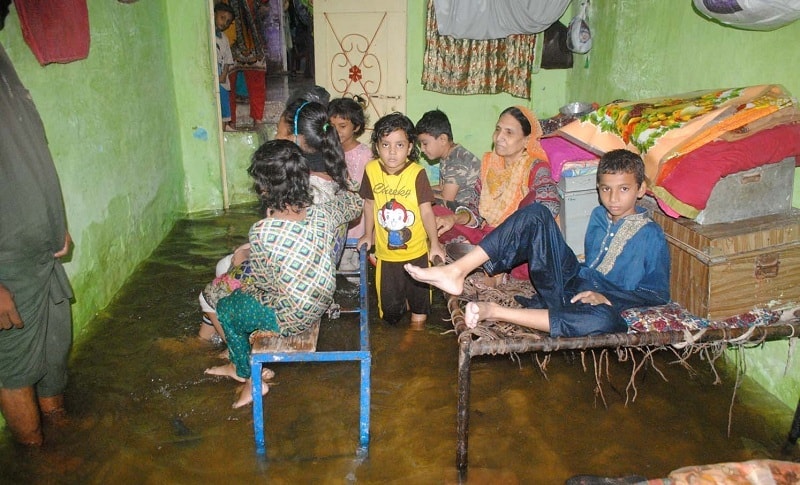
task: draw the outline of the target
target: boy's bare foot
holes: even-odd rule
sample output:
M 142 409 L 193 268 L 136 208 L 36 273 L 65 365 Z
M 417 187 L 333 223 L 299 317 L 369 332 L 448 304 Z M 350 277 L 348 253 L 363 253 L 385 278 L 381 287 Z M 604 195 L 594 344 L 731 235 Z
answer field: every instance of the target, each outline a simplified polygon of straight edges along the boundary
M 234 409 L 242 407 L 249 404 L 253 402 L 252 391 L 252 384 L 251 379 L 247 379 L 244 384 L 241 388 L 240 392 L 239 397 L 235 403 L 232 406 Z M 269 390 L 269 385 L 262 378 L 262 396 L 267 394 Z
M 233 363 L 225 364 L 226 365 L 217 366 L 205 369 L 204 373 L 210 375 L 214 375 L 226 377 L 229 377 L 239 382 L 246 382 L 247 380 L 237 375 L 234 364 Z
M 418 281 L 432 285 L 452 295 L 460 295 L 463 291 L 463 285 L 464 277 L 454 265 L 437 266 L 424 268 L 405 263 L 404 268 L 411 277 Z
M 479 322 L 491 318 L 491 309 L 492 303 L 486 302 L 468 302 L 465 308 L 464 315 L 465 324 L 466 324 L 468 328 L 475 328 Z

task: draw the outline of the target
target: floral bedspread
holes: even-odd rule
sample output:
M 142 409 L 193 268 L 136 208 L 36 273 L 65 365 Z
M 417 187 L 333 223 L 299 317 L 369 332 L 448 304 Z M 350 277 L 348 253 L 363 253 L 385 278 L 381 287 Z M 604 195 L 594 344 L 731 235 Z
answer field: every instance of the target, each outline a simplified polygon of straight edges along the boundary
M 694 218 L 703 207 L 695 201 L 688 203 L 675 196 L 663 182 L 669 178 L 671 184 L 678 186 L 689 178 L 697 185 L 697 178 L 703 179 L 709 193 L 720 177 L 754 167 L 748 165 L 774 163 L 788 156 L 800 155 L 800 145 L 778 144 L 779 153 L 757 153 L 758 157 L 767 157 L 744 163 L 745 167 L 727 163 L 724 174 L 714 170 L 705 180 L 702 172 L 698 173 L 695 167 L 682 173 L 682 161 L 696 150 L 714 141 L 733 143 L 777 126 L 800 123 L 800 111 L 794 98 L 781 85 L 760 85 L 755 86 L 700 91 L 691 93 L 640 100 L 610 103 L 561 128 L 558 133 L 583 147 L 601 154 L 614 149 L 624 148 L 642 154 L 651 191 L 672 214 Z M 716 160 L 706 160 L 706 164 L 713 164 Z

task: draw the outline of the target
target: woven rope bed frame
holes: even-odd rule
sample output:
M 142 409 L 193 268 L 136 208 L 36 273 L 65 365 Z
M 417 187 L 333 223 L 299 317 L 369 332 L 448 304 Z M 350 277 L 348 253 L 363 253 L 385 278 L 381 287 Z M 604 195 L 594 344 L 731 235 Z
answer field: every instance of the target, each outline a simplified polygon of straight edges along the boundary
M 800 333 L 800 319 L 796 318 L 767 325 L 760 325 L 747 328 L 725 328 L 705 329 L 693 332 L 683 331 L 619 333 L 567 338 L 555 338 L 542 333 L 504 322 L 483 321 L 472 330 L 466 326 L 461 305 L 464 299 L 481 298 L 468 280 L 465 285 L 465 292 L 461 297 L 445 294 L 448 309 L 457 338 L 459 350 L 458 372 L 457 439 L 456 466 L 460 472 L 465 473 L 468 465 L 468 439 L 471 359 L 478 356 L 538 352 L 549 353 L 543 360 L 536 359 L 543 373 L 551 352 L 561 350 L 592 351 L 597 389 L 605 405 L 600 379 L 603 359 L 607 361 L 610 353 L 631 358 L 632 366 L 631 379 L 626 390 L 626 401 L 636 399 L 635 373 L 647 362 L 652 362 L 652 353 L 666 349 L 671 350 L 683 363 L 691 355 L 701 352 L 714 370 L 714 361 L 728 348 L 754 346 L 766 341 L 789 339 L 791 351 Z M 786 446 L 795 444 L 800 434 L 800 405 L 799 401 Z M 513 302 L 513 294 L 493 300 L 499 304 Z M 641 355 L 637 363 L 635 353 Z M 599 357 L 593 350 L 600 350 Z

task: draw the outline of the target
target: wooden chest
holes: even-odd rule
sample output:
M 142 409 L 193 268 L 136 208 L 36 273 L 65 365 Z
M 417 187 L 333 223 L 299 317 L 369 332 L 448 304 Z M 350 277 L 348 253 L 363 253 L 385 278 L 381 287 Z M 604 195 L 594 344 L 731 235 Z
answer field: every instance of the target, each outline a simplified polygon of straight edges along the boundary
M 654 218 L 664 229 L 670 249 L 671 263 L 671 297 L 697 315 L 713 319 L 722 319 L 749 311 L 772 302 L 800 302 L 800 210 L 793 209 L 786 213 L 748 219 L 730 223 L 700 225 L 688 219 L 673 219 L 658 211 L 653 212 Z

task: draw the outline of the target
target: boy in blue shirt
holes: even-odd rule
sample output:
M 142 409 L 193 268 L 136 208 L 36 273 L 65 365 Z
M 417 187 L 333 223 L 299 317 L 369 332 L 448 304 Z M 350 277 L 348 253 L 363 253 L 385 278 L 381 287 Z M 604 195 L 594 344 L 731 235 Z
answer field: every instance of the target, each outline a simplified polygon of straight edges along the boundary
M 519 298 L 525 308 L 511 308 L 488 302 L 469 302 L 465 310 L 465 324 L 472 329 L 482 320 L 504 321 L 546 332 L 555 337 L 569 337 L 626 331 L 627 327 L 619 313 L 628 308 L 669 303 L 669 253 L 663 231 L 636 202 L 647 192 L 643 162 L 639 156 L 627 150 L 614 150 L 603 155 L 598 166 L 597 188 L 602 205 L 593 210 L 585 237 L 586 263 L 580 263 L 565 242 L 550 212 L 539 203 L 519 209 L 487 236 L 464 257 L 447 266 L 424 268 L 406 264 L 405 269 L 415 279 L 435 286 L 450 294 L 457 295 L 463 291 L 464 277 L 482 265 L 491 274 L 505 272 L 524 262 L 528 262 L 530 279 L 537 293 L 531 298 Z

